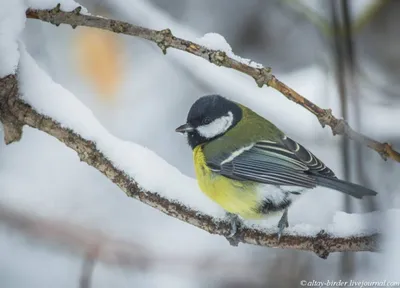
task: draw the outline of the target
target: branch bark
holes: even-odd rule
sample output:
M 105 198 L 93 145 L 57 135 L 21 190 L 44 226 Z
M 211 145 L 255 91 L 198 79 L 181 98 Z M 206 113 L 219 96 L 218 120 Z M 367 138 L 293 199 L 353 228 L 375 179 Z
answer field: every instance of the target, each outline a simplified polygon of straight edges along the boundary
M 140 188 L 136 181 L 114 166 L 103 153 L 99 151 L 94 143 L 83 138 L 70 129 L 63 128 L 60 124 L 48 117 L 39 113 L 20 99 L 18 92 L 18 83 L 15 75 L 9 75 L 0 79 L 0 120 L 6 116 L 12 118 L 18 126 L 26 125 L 44 132 L 56 138 L 70 148 L 76 151 L 80 160 L 95 168 L 107 177 L 129 196 L 157 209 L 166 214 L 193 225 L 210 233 L 225 236 L 230 235 L 230 224 L 222 219 L 216 219 L 211 216 L 189 208 L 177 202 L 172 201 L 161 196 L 155 191 L 146 191 Z M 237 235 L 240 242 L 262 246 L 284 248 L 312 251 L 322 258 L 327 258 L 330 253 L 348 251 L 378 251 L 378 240 L 379 234 L 359 235 L 355 234 L 350 237 L 338 237 L 323 230 L 313 237 L 286 233 L 282 236 L 279 244 L 275 233 L 268 233 L 259 229 L 252 228 L 244 226 L 239 228 Z
M 51 23 L 57 26 L 61 24 L 68 24 L 75 28 L 78 26 L 84 26 L 97 28 L 142 38 L 156 43 L 165 55 L 168 48 L 172 48 L 186 52 L 202 58 L 216 65 L 233 69 L 252 77 L 260 88 L 264 85 L 270 86 L 280 92 L 288 99 L 302 106 L 316 116 L 323 128 L 330 125 L 333 135 L 343 135 L 354 141 L 367 146 L 379 153 L 384 160 L 390 158 L 400 163 L 400 154 L 391 147 L 390 143 L 383 143 L 376 141 L 353 130 L 345 120 L 336 118 L 332 113 L 331 109 L 325 109 L 321 108 L 298 93 L 276 78 L 271 72 L 271 68 L 256 68 L 233 59 L 227 56 L 225 52 L 217 50 L 208 49 L 193 42 L 173 36 L 170 29 L 158 31 L 130 24 L 126 22 L 94 16 L 80 14 L 81 8 L 79 7 L 70 12 L 60 11 L 60 4 L 54 8 L 49 10 L 27 9 L 26 14 L 27 18 L 36 19 Z

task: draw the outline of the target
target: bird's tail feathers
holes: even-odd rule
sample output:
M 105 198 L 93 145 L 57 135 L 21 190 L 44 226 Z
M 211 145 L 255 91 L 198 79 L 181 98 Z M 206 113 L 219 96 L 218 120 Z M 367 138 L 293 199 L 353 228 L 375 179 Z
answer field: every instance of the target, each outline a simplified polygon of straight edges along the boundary
M 364 196 L 373 196 L 377 195 L 377 192 L 359 185 L 345 181 L 335 178 L 319 175 L 314 175 L 316 176 L 317 184 L 324 187 L 333 189 L 349 195 L 356 198 L 360 199 Z

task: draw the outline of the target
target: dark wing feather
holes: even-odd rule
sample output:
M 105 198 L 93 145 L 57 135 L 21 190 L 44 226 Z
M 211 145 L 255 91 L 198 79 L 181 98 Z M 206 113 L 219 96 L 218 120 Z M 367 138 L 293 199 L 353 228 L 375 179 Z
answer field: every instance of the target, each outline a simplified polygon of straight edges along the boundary
M 333 172 L 311 153 L 299 144 L 284 136 L 280 142 L 266 141 L 260 141 L 248 147 L 229 154 L 220 155 L 207 161 L 208 166 L 216 172 L 229 178 L 239 180 L 249 180 L 265 184 L 298 186 L 308 188 L 312 188 L 316 186 L 316 180 L 312 174 L 334 177 Z
M 310 172 L 314 174 L 332 177 L 336 178 L 336 177 L 332 170 L 328 168 L 325 164 L 309 151 L 301 145 L 288 137 L 284 136 L 282 139 L 282 144 L 289 150 L 294 153 L 295 157 L 307 166 Z

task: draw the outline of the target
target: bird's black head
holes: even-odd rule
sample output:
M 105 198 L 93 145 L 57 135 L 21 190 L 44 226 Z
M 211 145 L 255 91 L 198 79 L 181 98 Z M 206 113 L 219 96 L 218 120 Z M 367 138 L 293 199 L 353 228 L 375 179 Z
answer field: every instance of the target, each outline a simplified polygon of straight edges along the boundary
M 221 136 L 236 125 L 242 119 L 242 109 L 235 103 L 219 95 L 207 95 L 198 99 L 192 106 L 188 114 L 186 123 L 176 128 L 176 132 L 187 133 L 188 143 L 193 149 L 200 144 L 208 142 Z

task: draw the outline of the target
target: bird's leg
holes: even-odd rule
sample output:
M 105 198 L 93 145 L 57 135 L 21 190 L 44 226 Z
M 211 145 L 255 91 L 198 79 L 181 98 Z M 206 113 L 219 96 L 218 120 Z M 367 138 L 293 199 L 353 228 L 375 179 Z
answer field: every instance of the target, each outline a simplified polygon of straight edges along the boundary
M 288 219 L 288 209 L 286 208 L 281 218 L 278 223 L 278 228 L 279 230 L 277 234 L 278 240 L 279 243 L 283 230 L 289 226 Z
M 227 216 L 227 217 L 231 225 L 231 231 L 229 235 L 226 237 L 231 238 L 235 236 L 237 232 L 238 226 L 240 226 L 240 221 L 239 217 L 235 214 L 229 213 L 228 211 Z
M 242 225 L 242 221 L 240 219 L 238 215 L 232 213 L 226 212 L 226 217 L 227 219 L 230 223 L 231 227 L 231 231 L 229 235 L 227 236 L 226 237 L 230 244 L 234 246 L 238 246 L 239 241 L 236 236 L 238 228 L 239 227 Z

